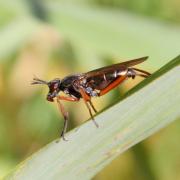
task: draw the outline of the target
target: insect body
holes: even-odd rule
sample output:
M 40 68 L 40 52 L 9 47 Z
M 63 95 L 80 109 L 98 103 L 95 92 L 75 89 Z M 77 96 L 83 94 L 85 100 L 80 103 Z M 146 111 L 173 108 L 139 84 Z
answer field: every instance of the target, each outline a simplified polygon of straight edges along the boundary
M 91 117 L 96 126 L 98 127 L 98 125 L 95 121 L 93 116 L 92 109 L 95 113 L 97 112 L 94 106 L 91 101 L 91 97 L 99 97 L 107 93 L 111 90 L 116 87 L 125 80 L 129 78 L 134 79 L 137 75 L 146 78 L 151 74 L 143 70 L 132 67 L 145 61 L 149 57 L 140 58 L 128 61 L 97 69 L 86 73 L 70 75 L 65 77 L 64 79 L 55 79 L 48 82 L 34 77 L 32 84 L 46 84 L 49 88 L 49 92 L 47 95 L 47 100 L 53 102 L 56 97 L 57 104 L 64 118 L 64 126 L 61 135 L 65 141 L 64 135 L 66 131 L 68 123 L 68 112 L 64 108 L 60 100 L 73 101 L 78 101 L 82 98 L 89 111 Z M 59 95 L 60 91 L 64 92 L 65 96 Z

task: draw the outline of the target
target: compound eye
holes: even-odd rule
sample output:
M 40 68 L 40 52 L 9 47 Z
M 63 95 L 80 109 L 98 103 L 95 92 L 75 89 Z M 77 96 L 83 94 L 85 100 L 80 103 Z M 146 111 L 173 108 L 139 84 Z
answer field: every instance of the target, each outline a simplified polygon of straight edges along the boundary
M 58 87 L 58 83 L 54 83 L 54 82 L 50 84 L 49 87 L 51 91 L 53 91 L 57 89 Z
M 54 85 L 54 89 L 57 89 L 58 87 L 58 83 L 55 83 Z

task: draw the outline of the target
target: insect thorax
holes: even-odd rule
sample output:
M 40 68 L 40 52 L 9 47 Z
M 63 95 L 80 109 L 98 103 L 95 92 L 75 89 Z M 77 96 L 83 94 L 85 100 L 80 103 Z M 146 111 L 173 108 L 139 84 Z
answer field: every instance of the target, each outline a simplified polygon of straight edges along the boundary
M 76 75 L 72 75 L 65 77 L 62 81 L 61 86 L 61 90 L 66 94 L 73 97 L 80 98 L 81 98 L 81 94 L 75 89 L 73 83 L 74 85 L 74 81 L 79 80 L 80 76 L 80 74 L 74 74 Z

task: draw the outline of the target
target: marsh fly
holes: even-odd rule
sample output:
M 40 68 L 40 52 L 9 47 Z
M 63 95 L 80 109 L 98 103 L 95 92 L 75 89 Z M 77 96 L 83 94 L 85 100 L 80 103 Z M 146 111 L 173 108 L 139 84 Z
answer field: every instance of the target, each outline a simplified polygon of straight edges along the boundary
M 149 57 L 143 57 L 136 59 L 116 64 L 104 67 L 85 73 L 75 74 L 67 76 L 62 79 L 57 78 L 52 80 L 48 82 L 34 77 L 32 84 L 46 84 L 49 88 L 49 92 L 47 95 L 47 100 L 52 102 L 56 99 L 59 108 L 64 118 L 64 125 L 61 133 L 61 137 L 65 140 L 64 134 L 65 135 L 68 124 L 68 113 L 65 109 L 61 102 L 62 100 L 75 102 L 80 100 L 82 98 L 85 104 L 94 123 L 98 128 L 98 124 L 95 122 L 92 111 L 97 112 L 91 100 L 92 97 L 99 97 L 107 93 L 116 87 L 124 81 L 129 78 L 133 79 L 137 76 L 142 76 L 140 77 L 146 78 L 151 74 L 141 69 L 134 68 L 134 66 L 141 63 L 145 61 Z M 66 96 L 59 95 L 61 90 Z

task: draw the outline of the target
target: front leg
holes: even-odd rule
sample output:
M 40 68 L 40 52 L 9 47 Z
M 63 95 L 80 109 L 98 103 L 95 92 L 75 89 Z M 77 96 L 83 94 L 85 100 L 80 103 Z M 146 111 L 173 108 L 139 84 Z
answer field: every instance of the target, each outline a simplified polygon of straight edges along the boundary
M 79 99 L 75 97 L 69 97 L 61 96 L 57 96 L 57 99 L 62 100 L 74 102 L 79 101 Z
M 68 122 L 69 116 L 68 118 L 68 113 L 65 109 L 63 105 L 60 100 L 73 101 L 73 102 L 75 101 L 79 101 L 79 99 L 77 98 L 71 97 L 57 96 L 57 99 L 58 107 L 64 118 L 64 124 L 61 134 L 61 138 L 62 136 L 63 140 L 67 141 L 66 140 L 64 136 L 66 132 L 68 126 Z

